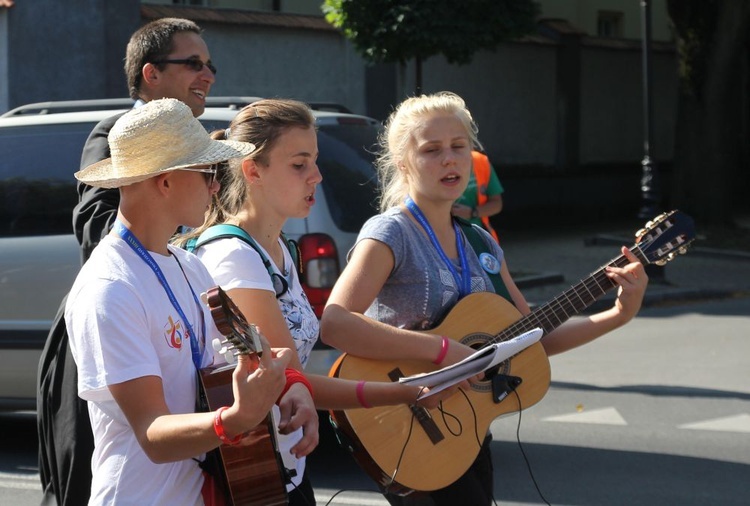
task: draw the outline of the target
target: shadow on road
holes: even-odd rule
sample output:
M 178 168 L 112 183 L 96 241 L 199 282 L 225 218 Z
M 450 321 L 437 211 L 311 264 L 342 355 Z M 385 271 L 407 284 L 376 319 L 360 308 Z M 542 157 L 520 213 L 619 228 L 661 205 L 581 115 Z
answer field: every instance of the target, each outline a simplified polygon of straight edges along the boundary
M 0 462 L 0 472 L 15 473 L 32 475 L 39 473 L 37 455 L 38 447 L 36 427 L 36 412 L 13 412 L 11 413 L 0 413 L 0 448 L 2 448 L 2 458 Z
M 750 466 L 702 458 L 637 452 L 525 443 L 523 448 L 529 460 L 534 477 L 546 499 L 552 504 L 585 506 L 618 505 L 691 506 L 718 504 L 726 506 L 747 504 L 747 478 L 750 474 Z M 537 492 L 517 443 L 507 442 L 493 442 L 493 451 L 495 466 L 495 498 L 498 503 L 544 504 Z

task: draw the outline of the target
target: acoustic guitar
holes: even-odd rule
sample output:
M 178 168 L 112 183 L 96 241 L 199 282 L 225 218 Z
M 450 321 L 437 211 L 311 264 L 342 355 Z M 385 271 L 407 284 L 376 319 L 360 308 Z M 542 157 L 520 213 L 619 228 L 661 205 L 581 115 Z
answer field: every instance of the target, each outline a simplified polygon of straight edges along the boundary
M 550 383 L 550 364 L 541 343 L 537 342 L 504 362 L 497 368 L 486 373 L 493 379 L 474 384 L 469 391 L 462 390 L 444 401 L 439 408 L 429 409 L 414 405 L 403 405 L 330 412 L 331 421 L 342 443 L 370 477 L 390 492 L 403 495 L 415 491 L 430 491 L 442 488 L 456 481 L 473 463 L 491 423 L 497 417 L 527 408 L 544 398 Z M 505 299 L 493 293 L 479 292 L 468 295 L 456 304 L 441 323 L 428 333 L 442 335 L 475 348 L 508 340 L 538 326 L 547 334 L 572 317 L 586 309 L 607 292 L 618 286 L 604 274 L 606 265 L 622 267 L 629 262 L 622 254 L 549 302 L 539 307 L 524 317 Z M 656 217 L 637 233 L 637 241 L 630 249 L 644 265 L 653 263 L 662 265 L 684 251 L 695 236 L 692 219 L 677 210 Z M 333 366 L 328 375 L 346 379 L 374 381 L 397 381 L 400 377 L 437 370 L 433 364 L 420 361 L 381 361 L 343 354 Z
M 267 506 L 289 504 L 286 490 L 287 476 L 278 447 L 273 419 L 270 412 L 264 421 L 244 435 L 240 443 L 236 445 L 222 445 L 213 451 L 212 457 L 218 462 L 217 468 L 221 479 L 218 483 L 223 500 L 229 505 Z M 256 326 L 248 323 L 238 308 L 225 292 L 218 286 L 207 291 L 207 300 L 214 322 L 226 340 L 223 344 L 240 354 L 256 354 L 262 351 Z M 232 377 L 235 365 L 230 364 L 215 368 L 204 368 L 200 372 L 202 404 L 210 411 L 233 404 Z

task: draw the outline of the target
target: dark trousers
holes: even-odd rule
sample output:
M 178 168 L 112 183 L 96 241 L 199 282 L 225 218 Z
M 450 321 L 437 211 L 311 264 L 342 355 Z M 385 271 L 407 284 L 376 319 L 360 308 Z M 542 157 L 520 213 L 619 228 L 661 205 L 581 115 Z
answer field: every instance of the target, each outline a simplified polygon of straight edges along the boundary
M 316 502 L 313 488 L 309 479 L 307 471 L 306 470 L 301 483 L 293 491 L 288 494 L 289 501 L 288 506 L 315 506 Z
M 39 452 L 39 469 L 43 492 L 42 505 L 76 506 L 88 504 L 92 477 L 91 470 L 91 459 L 94 443 L 86 402 L 77 396 L 77 368 L 69 349 L 67 332 L 64 319 L 66 296 L 61 304 L 50 331 L 40 359 L 37 381 L 37 417 Z
M 492 438 L 488 435 L 485 439 L 476 459 L 468 470 L 457 480 L 447 487 L 428 493 L 414 493 L 407 496 L 399 496 L 385 493 L 386 500 L 393 506 L 454 506 L 458 505 L 485 506 L 491 505 L 493 501 L 493 467 L 490 449 Z

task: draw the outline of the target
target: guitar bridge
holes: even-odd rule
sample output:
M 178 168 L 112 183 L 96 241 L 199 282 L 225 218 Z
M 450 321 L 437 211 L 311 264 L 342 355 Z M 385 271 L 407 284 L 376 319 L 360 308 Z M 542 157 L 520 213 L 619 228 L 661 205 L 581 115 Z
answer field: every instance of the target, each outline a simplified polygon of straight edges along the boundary
M 410 404 L 409 407 L 416 419 L 423 429 L 433 444 L 437 444 L 445 438 L 429 412 L 426 408 L 412 404 Z M 396 368 L 388 373 L 389 379 L 394 382 L 397 382 L 400 378 L 405 376 L 399 368 Z

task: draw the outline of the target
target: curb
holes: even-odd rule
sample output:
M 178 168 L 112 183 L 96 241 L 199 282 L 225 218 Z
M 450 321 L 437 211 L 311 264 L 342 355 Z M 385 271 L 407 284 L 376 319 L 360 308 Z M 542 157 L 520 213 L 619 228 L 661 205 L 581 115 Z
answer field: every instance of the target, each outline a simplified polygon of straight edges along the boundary
M 750 292 L 738 290 L 720 289 L 689 288 L 687 289 L 680 289 L 656 290 L 650 293 L 647 291 L 643 298 L 642 308 L 653 307 L 691 302 L 705 300 L 718 300 L 732 298 L 750 297 Z M 579 313 L 579 315 L 590 315 L 603 311 L 612 307 L 616 298 L 616 293 L 610 292 Z M 550 301 L 547 300 L 543 301 L 528 301 L 532 311 Z
M 688 249 L 689 254 L 722 258 L 737 260 L 750 261 L 750 253 L 743 251 L 722 249 L 690 245 Z M 584 246 L 607 245 L 620 245 L 629 244 L 631 241 L 618 236 L 603 234 L 599 234 L 584 239 Z

